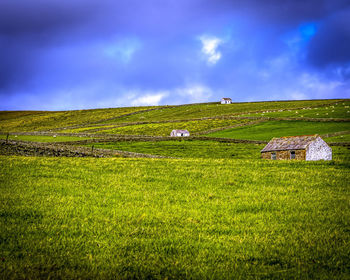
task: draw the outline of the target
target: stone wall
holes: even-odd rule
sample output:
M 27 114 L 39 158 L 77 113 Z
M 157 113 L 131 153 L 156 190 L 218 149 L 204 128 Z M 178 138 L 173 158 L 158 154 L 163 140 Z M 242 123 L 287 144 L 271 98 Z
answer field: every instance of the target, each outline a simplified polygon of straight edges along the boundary
M 287 150 L 285 151 L 275 151 L 276 155 L 276 160 L 289 160 L 290 158 L 290 152 L 292 151 Z M 306 151 L 304 150 L 294 150 L 295 152 L 295 159 L 300 160 L 305 160 L 306 158 Z M 272 159 L 272 152 L 262 152 L 261 155 L 262 159 Z
M 116 150 L 104 149 L 87 147 L 83 147 L 68 145 L 52 143 L 25 142 L 23 141 L 12 141 L 0 140 L 0 155 L 9 155 L 32 156 L 40 156 L 63 157 L 122 157 L 145 158 L 168 158 L 164 156 L 153 155 L 138 153 Z

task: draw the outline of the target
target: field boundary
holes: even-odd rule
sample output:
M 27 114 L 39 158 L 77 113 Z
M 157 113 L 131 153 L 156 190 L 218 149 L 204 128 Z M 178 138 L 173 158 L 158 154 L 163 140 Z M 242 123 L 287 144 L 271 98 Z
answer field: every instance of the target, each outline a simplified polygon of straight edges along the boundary
M 44 143 L 34 142 L 6 140 L 0 140 L 0 154 L 5 155 L 37 156 L 65 157 L 94 157 L 98 158 L 107 157 L 121 157 L 144 158 L 170 158 L 170 157 L 155 155 L 131 152 L 116 150 L 75 146 L 65 144 L 65 145 L 54 143 Z

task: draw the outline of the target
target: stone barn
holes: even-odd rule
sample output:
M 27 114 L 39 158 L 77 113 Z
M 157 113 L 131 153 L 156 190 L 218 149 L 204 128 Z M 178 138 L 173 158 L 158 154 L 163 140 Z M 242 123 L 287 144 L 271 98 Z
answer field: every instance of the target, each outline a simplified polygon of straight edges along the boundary
M 230 98 L 222 98 L 221 100 L 221 104 L 231 104 L 232 103 L 232 99 Z
M 307 135 L 305 136 L 293 136 L 277 138 L 273 138 L 264 148 L 261 152 L 261 156 L 263 159 L 282 160 L 294 159 L 301 160 L 332 160 L 332 150 L 324 140 L 318 135 Z
M 171 134 L 170 135 L 170 136 L 179 137 L 186 137 L 190 136 L 190 134 L 188 130 L 172 130 Z

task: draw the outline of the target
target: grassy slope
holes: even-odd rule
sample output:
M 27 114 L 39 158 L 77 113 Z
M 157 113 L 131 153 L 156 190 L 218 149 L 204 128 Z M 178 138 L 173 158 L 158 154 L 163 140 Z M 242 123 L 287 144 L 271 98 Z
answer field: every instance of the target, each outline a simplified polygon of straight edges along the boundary
M 320 106 L 336 102 L 336 100 L 310 100 L 308 101 L 289 101 L 267 102 L 253 102 L 235 103 L 227 105 L 215 104 L 192 104 L 176 107 L 171 107 L 160 110 L 148 112 L 120 118 L 117 120 L 112 120 L 108 122 L 129 122 L 152 121 L 181 120 L 196 118 L 219 116 L 237 114 L 248 112 L 252 112 L 264 110 L 281 109 L 296 108 L 312 106 Z
M 242 124 L 249 122 L 250 121 L 245 119 L 241 120 L 237 120 L 233 119 L 229 120 L 218 120 L 213 119 L 209 120 L 189 121 L 184 122 L 166 123 L 144 124 L 120 127 L 112 129 L 108 129 L 96 132 L 102 134 L 113 134 L 136 135 L 149 135 L 166 136 L 170 136 L 171 131 L 174 129 L 186 129 L 192 133 L 196 133 L 210 130 L 210 129 L 237 125 Z
M 180 158 L 219 158 L 242 159 L 260 159 L 260 152 L 264 145 L 250 144 L 223 143 L 212 141 L 198 141 L 192 140 L 190 141 L 170 141 L 148 142 L 139 142 L 133 141 L 110 143 L 98 143 L 90 144 L 89 146 L 93 145 L 97 148 L 111 149 L 127 151 L 141 153 L 159 155 Z
M 127 141 L 123 142 L 107 143 L 99 143 L 89 144 L 89 146 L 93 146 L 97 148 L 112 149 L 133 152 L 157 155 L 180 158 L 191 158 L 236 159 L 260 159 L 260 152 L 265 145 L 257 144 L 225 143 L 213 141 L 183 140 L 185 141 L 170 141 L 148 142 Z M 341 147 L 332 147 L 333 153 L 333 159 L 338 160 L 350 160 L 350 154 L 347 148 Z
M 59 142 L 74 141 L 78 141 L 87 139 L 91 139 L 86 137 L 72 136 L 55 136 L 57 137 L 49 136 L 42 136 L 22 135 L 9 135 L 8 139 L 11 140 L 29 141 L 40 142 Z M 0 139 L 7 139 L 7 135 L 6 135 L 2 134 L 4 135 L 0 135 Z
M 349 277 L 350 258 L 350 202 L 348 165 L 343 162 L 282 162 L 254 160 L 184 160 L 45 158 L 0 157 L 0 250 L 1 254 L 0 271 L 2 279 L 75 278 L 162 279 L 166 278 L 217 279 L 298 278 L 329 279 Z
M 350 130 L 350 122 L 318 122 L 296 121 L 269 121 L 249 126 L 225 130 L 208 134 L 208 136 L 217 137 L 224 137 L 236 139 L 264 140 L 269 140 L 273 137 L 277 137 L 299 135 L 324 134 L 342 131 L 346 131 Z
M 325 141 L 328 142 L 349 142 L 350 144 L 350 134 L 344 134 L 346 135 L 342 135 L 331 137 L 325 138 Z
M 329 279 L 349 277 L 350 273 L 350 194 L 348 186 L 350 154 L 347 148 L 333 146 L 334 162 L 273 162 L 258 159 L 263 145 L 222 143 L 210 141 L 166 141 L 162 142 L 123 142 L 93 145 L 99 147 L 185 158 L 156 160 L 146 159 L 44 158 L 0 157 L 0 279 L 75 278 L 142 278 L 169 279 L 190 278 L 195 279 L 320 278 Z M 100 121 L 127 113 L 140 108 L 119 108 L 115 109 L 62 112 L 0 112 L 0 130 L 11 131 L 45 130 L 76 124 Z M 246 103 L 227 105 L 206 104 L 175 107 L 114 119 L 110 123 L 129 121 L 157 121 L 206 117 L 272 109 L 317 106 L 335 101 L 309 101 Z M 289 122 L 279 121 L 222 132 L 230 137 L 269 140 L 272 136 L 321 133 L 350 130 L 347 123 L 333 123 Z M 117 132 L 137 131 L 152 134 L 156 131 L 163 133 L 177 124 L 156 124 L 122 128 Z M 180 122 L 200 131 L 215 127 L 231 125 L 230 120 Z M 48 141 L 71 140 L 75 137 L 17 136 L 21 140 Z
M 39 112 L 35 111 L 31 112 L 0 112 L 0 131 L 5 132 L 28 131 L 37 131 L 48 130 L 68 126 L 85 124 L 87 123 L 100 121 L 126 114 L 138 111 L 153 108 L 151 107 L 127 107 L 125 108 L 101 109 L 87 110 L 67 111 Z
M 274 112 L 269 112 L 265 111 L 260 113 L 245 115 L 246 116 L 255 116 L 260 117 L 258 116 L 271 117 L 289 117 L 298 118 L 302 117 L 315 118 L 345 118 L 350 119 L 350 100 L 346 100 L 327 106 L 312 108 L 307 108 L 299 110 L 287 110 L 279 112 L 280 111 Z
M 185 121 L 157 123 L 138 124 L 121 126 L 111 125 L 96 126 L 73 129 L 61 131 L 59 132 L 87 132 L 85 133 L 95 132 L 101 134 L 118 134 L 133 135 L 137 134 L 142 135 L 142 134 L 149 135 L 158 135 L 169 136 L 171 131 L 174 129 L 187 129 L 192 132 L 196 132 L 205 131 L 214 128 L 231 126 L 239 124 L 248 122 L 250 120 L 242 119 L 227 119 L 223 120 L 217 119 L 211 119 L 207 120 Z M 100 129 L 97 131 L 93 130 Z

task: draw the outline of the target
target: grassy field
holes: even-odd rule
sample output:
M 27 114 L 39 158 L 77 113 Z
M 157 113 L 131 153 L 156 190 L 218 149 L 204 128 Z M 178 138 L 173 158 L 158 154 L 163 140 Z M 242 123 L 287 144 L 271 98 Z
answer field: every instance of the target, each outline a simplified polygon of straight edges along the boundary
M 88 146 L 93 146 L 97 148 L 120 150 L 132 152 L 158 155 L 179 158 L 191 158 L 236 159 L 259 159 L 261 156 L 260 152 L 265 145 L 264 144 L 230 143 L 223 143 L 215 141 L 191 140 L 185 140 L 181 141 L 155 141 L 157 142 L 149 141 L 120 141 L 112 143 L 111 142 L 105 143 L 98 143 L 88 144 Z M 332 147 L 334 160 L 346 161 L 350 161 L 350 153 L 348 149 L 344 147 L 336 147 Z
M 348 134 L 342 135 L 331 137 L 325 138 L 325 141 L 328 142 L 346 142 L 350 143 L 350 133 Z
M 108 122 L 129 122 L 152 121 L 181 120 L 196 118 L 230 115 L 237 115 L 248 112 L 253 112 L 265 110 L 268 110 L 300 108 L 312 106 L 321 106 L 337 102 L 337 100 L 309 100 L 307 101 L 289 101 L 267 102 L 246 102 L 229 104 L 225 105 L 219 104 L 193 104 L 176 107 L 170 107 L 159 110 L 152 111 L 119 118 L 116 120 L 111 120 Z
M 261 144 L 225 143 L 219 141 L 191 139 L 142 142 L 126 136 L 125 141 L 85 144 L 97 148 L 111 149 L 171 157 L 165 159 L 85 158 L 0 156 L 0 279 L 350 279 L 350 148 L 332 145 L 333 160 L 328 162 L 274 161 L 260 159 Z M 305 117 L 344 118 L 349 100 L 305 101 L 236 103 L 231 105 L 221 105 L 212 103 L 160 108 L 127 116 L 122 115 L 151 108 L 145 107 L 56 112 L 23 111 L 19 112 L 0 112 L 0 132 L 20 131 L 93 132 L 102 137 L 107 134 L 169 135 L 172 129 L 188 129 L 191 134 L 246 123 L 253 120 L 212 119 L 216 116 L 237 115 L 265 116 L 290 117 L 295 108 L 316 108 L 297 110 Z M 263 122 L 211 133 L 207 136 L 269 141 L 272 137 L 307 134 L 329 134 L 350 131 L 349 122 L 325 122 L 268 120 Z M 67 136 L 10 135 L 10 140 L 42 142 L 61 142 L 88 139 L 74 134 Z M 325 138 L 328 142 L 350 142 L 349 133 Z M 160 121 L 164 123 L 126 124 L 126 122 L 145 122 Z M 190 118 L 212 117 L 204 120 L 190 120 Z M 6 134 L 1 134 L 0 139 L 6 139 Z M 272 114 L 268 110 L 280 110 Z
M 170 136 L 171 131 L 174 129 L 186 129 L 192 133 L 196 133 L 205 131 L 216 128 L 231 126 L 242 124 L 249 122 L 251 120 L 244 119 L 240 120 L 232 119 L 223 120 L 217 119 L 211 119 L 207 120 L 189 121 L 171 123 L 173 122 L 165 123 L 160 123 L 132 125 L 109 129 L 103 130 L 96 132 L 99 134 L 112 134 L 135 135 L 143 135 L 166 136 Z
M 350 200 L 348 163 L 340 161 L 326 162 L 275 162 L 264 160 L 192 159 L 185 160 L 46 158 L 0 157 L 0 187 L 0 271 L 2 279 L 36 279 L 40 278 L 87 279 L 131 279 L 284 279 L 288 278 L 309 279 L 344 279 L 350 276 Z
M 305 109 L 291 110 L 292 109 L 287 110 L 272 112 L 264 111 L 260 113 L 250 114 L 245 114 L 245 116 L 268 117 L 283 117 L 304 118 L 302 117 L 311 118 L 333 118 L 350 119 L 350 103 L 349 99 L 344 101 L 338 102 L 328 106 L 304 108 Z
M 109 125 L 86 127 L 59 131 L 62 132 L 66 132 L 75 133 L 80 132 L 104 134 L 113 134 L 136 135 L 150 135 L 169 136 L 171 131 L 174 129 L 187 129 L 193 133 L 205 131 L 216 128 L 231 126 L 242 124 L 249 122 L 251 120 L 243 119 L 210 119 L 206 120 L 184 121 L 157 123 L 135 124 L 122 126 L 121 124 L 117 126 L 115 125 Z
M 8 140 L 17 140 L 24 141 L 43 142 L 58 142 L 75 141 L 79 141 L 87 139 L 91 139 L 86 137 L 72 136 L 61 136 L 57 135 L 56 137 L 52 136 L 23 135 L 9 135 Z M 1 135 L 0 133 L 0 139 L 7 139 L 7 135 Z
M 260 150 L 263 149 L 264 145 L 252 144 L 222 143 L 214 141 L 184 140 L 185 141 L 170 141 L 144 142 L 132 141 L 109 143 L 99 143 L 89 144 L 89 146 L 93 145 L 97 148 L 111 149 L 142 153 L 181 158 L 219 158 L 242 159 L 256 159 L 260 158 Z
M 344 131 L 350 131 L 350 122 L 318 122 L 296 121 L 267 121 L 261 123 L 248 126 L 230 129 L 207 134 L 208 136 L 217 137 L 224 137 L 236 139 L 259 140 L 269 140 L 274 137 L 290 136 L 297 135 L 301 135 L 324 134 L 337 132 Z
M 54 111 L 50 112 L 40 111 L 42 112 L 32 111 L 17 112 L 5 111 L 0 113 L 0 131 L 5 132 L 35 131 L 49 130 L 68 126 L 85 124 L 88 123 L 92 123 L 112 118 L 118 117 L 118 116 L 144 110 L 153 108 L 155 107 L 127 107 L 123 108 L 100 109 L 88 110 L 64 111 Z

